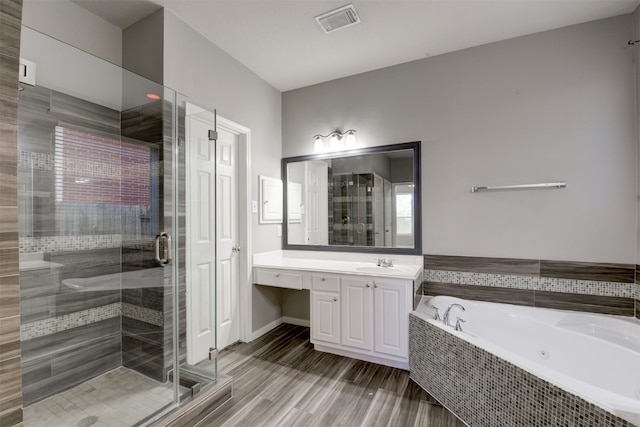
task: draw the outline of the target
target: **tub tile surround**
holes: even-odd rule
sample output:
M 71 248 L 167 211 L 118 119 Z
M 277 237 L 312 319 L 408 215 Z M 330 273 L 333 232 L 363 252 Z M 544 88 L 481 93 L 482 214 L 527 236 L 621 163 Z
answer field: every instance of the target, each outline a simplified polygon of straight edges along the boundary
M 410 377 L 468 425 L 524 427 L 537 426 L 584 427 L 604 426 L 615 427 L 634 427 L 630 423 L 585 400 L 558 387 L 416 316 L 410 314 Z
M 565 261 L 530 260 L 517 259 L 432 255 L 424 255 L 424 280 L 421 294 L 430 295 L 450 295 L 464 298 L 523 305 L 631 316 L 637 313 L 639 286 L 636 281 L 638 267 L 631 264 L 593 263 Z

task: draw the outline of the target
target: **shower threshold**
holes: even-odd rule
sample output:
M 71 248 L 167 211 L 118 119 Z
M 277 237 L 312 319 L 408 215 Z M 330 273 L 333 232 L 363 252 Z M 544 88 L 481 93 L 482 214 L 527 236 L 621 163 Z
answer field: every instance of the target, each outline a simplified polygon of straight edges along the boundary
M 74 387 L 39 401 L 24 408 L 24 427 L 35 427 L 67 426 L 72 427 L 124 427 L 138 424 L 173 401 L 173 384 L 169 382 L 163 384 L 125 367 L 119 367 Z M 181 394 L 190 393 L 190 389 L 181 387 Z

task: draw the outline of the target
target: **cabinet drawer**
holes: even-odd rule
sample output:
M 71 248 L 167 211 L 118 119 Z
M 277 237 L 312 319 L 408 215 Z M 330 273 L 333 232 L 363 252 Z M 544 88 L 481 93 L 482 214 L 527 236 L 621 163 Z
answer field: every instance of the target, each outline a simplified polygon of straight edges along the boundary
M 302 273 L 285 270 L 254 268 L 254 282 L 255 284 L 272 286 L 299 290 L 303 289 L 303 277 Z
M 318 274 L 314 274 L 312 277 L 312 290 L 319 290 L 331 292 L 339 292 L 340 289 L 339 284 L 339 277 L 335 276 Z

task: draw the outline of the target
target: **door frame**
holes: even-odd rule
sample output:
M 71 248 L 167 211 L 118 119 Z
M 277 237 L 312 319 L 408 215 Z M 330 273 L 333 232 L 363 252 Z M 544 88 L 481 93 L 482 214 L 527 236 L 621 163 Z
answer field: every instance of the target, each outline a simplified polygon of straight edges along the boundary
M 217 126 L 238 135 L 238 234 L 240 250 L 237 254 L 239 258 L 238 293 L 238 307 L 240 311 L 239 316 L 240 323 L 239 328 L 241 341 L 246 342 L 251 341 L 252 309 L 251 279 L 252 275 L 252 242 L 251 231 L 252 225 L 251 200 L 251 129 L 218 115 L 216 119 Z

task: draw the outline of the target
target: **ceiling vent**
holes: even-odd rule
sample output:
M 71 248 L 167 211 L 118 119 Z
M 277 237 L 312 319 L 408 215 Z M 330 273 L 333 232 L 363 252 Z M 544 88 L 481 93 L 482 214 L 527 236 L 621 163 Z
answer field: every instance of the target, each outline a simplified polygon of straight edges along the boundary
M 326 34 L 342 28 L 359 23 L 360 19 L 355 9 L 352 4 L 339 8 L 315 17 L 315 19 Z

